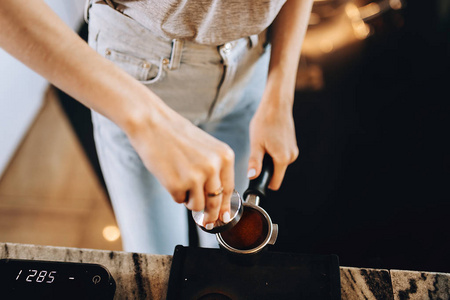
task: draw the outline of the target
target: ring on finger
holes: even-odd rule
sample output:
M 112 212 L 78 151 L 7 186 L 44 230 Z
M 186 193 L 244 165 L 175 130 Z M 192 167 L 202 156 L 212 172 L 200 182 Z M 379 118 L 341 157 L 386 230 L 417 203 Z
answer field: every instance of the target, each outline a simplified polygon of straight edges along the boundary
M 207 196 L 210 197 L 215 197 L 221 195 L 223 193 L 224 189 L 225 188 L 221 187 L 216 191 L 211 193 L 207 193 Z

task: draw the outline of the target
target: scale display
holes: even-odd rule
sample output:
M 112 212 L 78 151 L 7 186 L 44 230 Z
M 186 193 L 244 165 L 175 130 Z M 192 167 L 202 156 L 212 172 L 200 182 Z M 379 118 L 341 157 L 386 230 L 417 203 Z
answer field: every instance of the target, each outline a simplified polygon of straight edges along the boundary
M 10 259 L 2 259 L 0 262 L 0 283 L 1 297 L 5 299 L 101 299 L 113 299 L 115 291 L 115 281 L 107 269 L 98 264 L 28 260 Z

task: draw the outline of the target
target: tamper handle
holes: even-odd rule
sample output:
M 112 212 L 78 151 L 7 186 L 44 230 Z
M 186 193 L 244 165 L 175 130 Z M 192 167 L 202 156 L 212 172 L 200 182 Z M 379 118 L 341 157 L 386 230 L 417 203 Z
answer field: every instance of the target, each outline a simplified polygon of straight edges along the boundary
M 260 175 L 256 178 L 250 181 L 249 186 L 243 195 L 246 200 L 249 195 L 255 195 L 261 198 L 265 198 L 266 196 L 267 190 L 274 171 L 274 166 L 272 158 L 266 153 L 263 160 L 262 169 Z

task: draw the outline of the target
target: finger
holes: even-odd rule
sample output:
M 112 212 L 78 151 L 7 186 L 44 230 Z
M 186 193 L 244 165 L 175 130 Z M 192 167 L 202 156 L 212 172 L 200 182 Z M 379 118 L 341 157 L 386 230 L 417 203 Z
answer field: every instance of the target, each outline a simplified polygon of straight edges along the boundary
M 190 210 L 195 211 L 201 211 L 204 209 L 205 205 L 205 199 L 203 191 L 203 188 L 200 187 L 200 185 L 194 185 L 196 186 L 192 187 L 187 194 L 185 195 L 189 197 L 187 202 L 185 202 L 185 206 Z
M 223 187 L 223 194 L 222 201 L 219 214 L 220 219 L 225 223 L 228 223 L 230 220 L 230 207 L 231 197 L 233 193 L 235 184 L 234 173 L 234 158 L 233 160 L 227 161 L 222 169 L 221 176 L 221 180 Z
M 219 217 L 219 213 L 223 196 L 223 189 L 221 181 L 219 176 L 217 175 L 206 181 L 204 189 L 205 201 L 204 219 L 203 224 L 207 230 L 211 229 L 215 222 Z
M 249 160 L 247 177 L 250 179 L 253 179 L 259 176 L 261 172 L 262 167 L 262 163 L 265 152 L 265 151 L 261 146 L 257 145 L 253 146 L 252 144 Z
M 170 191 L 171 195 L 175 202 L 180 203 L 180 204 L 183 203 L 186 205 L 189 201 L 190 196 L 189 195 L 189 191 L 187 191 L 183 192 L 182 190 L 178 190 L 176 191 Z
M 288 164 L 279 160 L 278 161 L 274 158 L 273 157 L 274 169 L 274 170 L 272 178 L 269 184 L 268 188 L 275 191 L 279 189 L 281 185 L 284 178 L 285 173 L 288 166 Z

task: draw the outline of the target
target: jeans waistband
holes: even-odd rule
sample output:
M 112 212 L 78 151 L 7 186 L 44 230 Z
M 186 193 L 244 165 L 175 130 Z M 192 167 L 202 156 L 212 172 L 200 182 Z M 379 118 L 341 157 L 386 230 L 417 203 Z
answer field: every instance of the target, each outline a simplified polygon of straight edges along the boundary
M 127 35 L 127 39 L 138 39 L 135 44 L 145 47 L 149 47 L 163 54 L 166 59 L 166 65 L 171 71 L 179 67 L 182 60 L 194 62 L 206 60 L 205 58 L 215 63 L 223 63 L 226 65 L 237 56 L 239 56 L 241 51 L 245 51 L 258 45 L 266 43 L 266 31 L 259 34 L 246 37 L 217 46 L 213 45 L 204 45 L 180 39 L 168 40 L 162 38 L 155 35 L 132 19 L 116 10 L 108 5 L 94 2 L 96 0 L 86 0 L 85 17 L 87 23 L 92 15 L 101 20 L 90 20 L 96 23 L 107 22 L 110 30 L 115 30 L 118 35 L 122 32 Z

